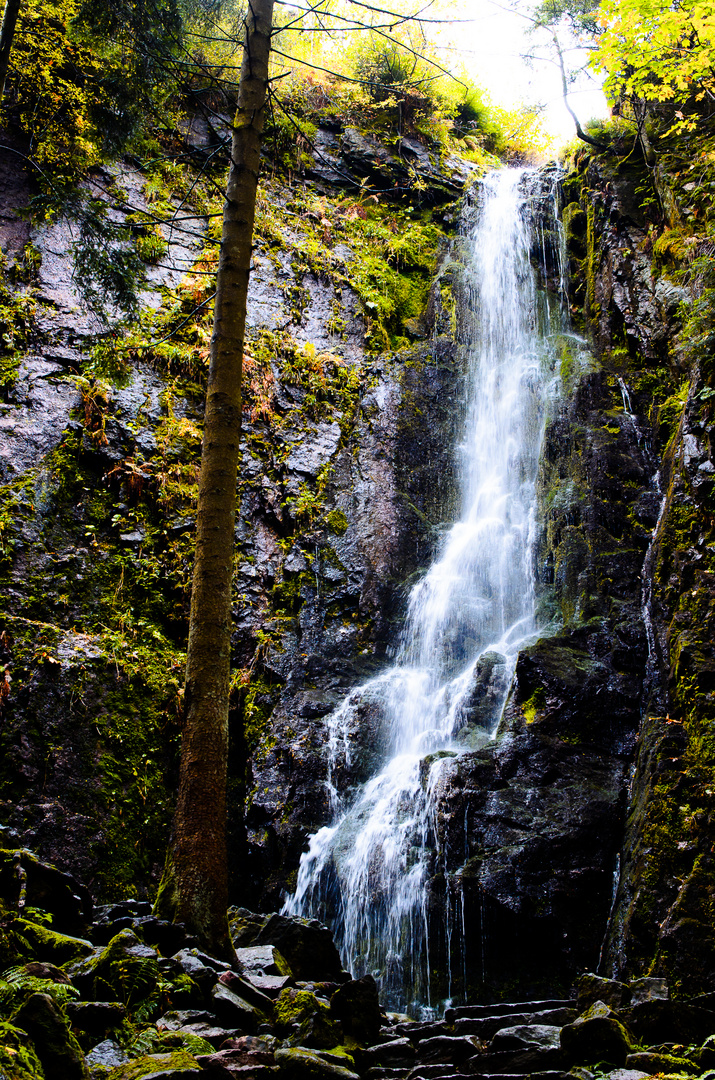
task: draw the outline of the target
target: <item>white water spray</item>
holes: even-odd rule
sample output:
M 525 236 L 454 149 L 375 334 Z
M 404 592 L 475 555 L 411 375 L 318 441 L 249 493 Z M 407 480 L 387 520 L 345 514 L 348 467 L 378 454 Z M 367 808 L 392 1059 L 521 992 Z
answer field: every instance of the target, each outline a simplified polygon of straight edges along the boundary
M 465 735 L 486 741 L 496 730 L 519 650 L 536 631 L 532 552 L 535 524 L 535 483 L 543 429 L 549 370 L 553 365 L 548 336 L 548 305 L 539 293 L 530 257 L 534 241 L 528 188 L 536 188 L 536 174 L 507 169 L 483 180 L 478 222 L 467 242 L 466 272 L 470 314 L 462 333 L 469 351 L 468 410 L 462 446 L 462 507 L 460 519 L 450 530 L 434 563 L 411 593 L 405 625 L 393 667 L 351 693 L 327 720 L 328 786 L 334 823 L 316 832 L 301 860 L 296 892 L 284 905 L 288 913 L 318 917 L 331 924 L 345 963 L 356 977 L 370 971 L 379 981 L 382 1000 L 395 1007 L 430 1002 L 428 909 L 429 881 L 436 860 L 434 817 L 438 803 L 442 762 L 465 748 Z M 356 710 L 366 702 L 378 709 L 388 735 L 388 763 L 345 803 L 335 780 L 337 767 L 348 764 Z M 449 924 L 449 937 L 459 929 Z

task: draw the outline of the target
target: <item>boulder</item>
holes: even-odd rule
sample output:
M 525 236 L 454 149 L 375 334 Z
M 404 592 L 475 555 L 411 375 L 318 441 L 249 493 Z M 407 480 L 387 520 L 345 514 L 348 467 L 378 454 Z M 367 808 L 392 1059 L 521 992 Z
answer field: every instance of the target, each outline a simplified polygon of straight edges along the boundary
M 657 1045 L 665 1041 L 686 1044 L 701 1044 L 715 1029 L 715 1017 L 712 1011 L 689 1004 L 660 999 L 651 999 L 634 1004 L 622 1014 L 624 1021 L 640 1042 L 649 1045 Z
M 360 1062 L 363 1068 L 379 1067 L 392 1068 L 412 1068 L 415 1061 L 415 1049 L 411 1041 L 407 1038 L 399 1038 L 369 1048 L 362 1052 Z
M 119 1002 L 98 1002 L 68 1001 L 65 1006 L 66 1013 L 73 1027 L 90 1035 L 96 1036 L 103 1035 L 122 1024 L 127 1016 L 127 1008 Z
M 197 1061 L 207 1078 L 229 1076 L 246 1076 L 253 1080 L 268 1080 L 275 1075 L 275 1071 L 272 1055 L 259 1054 L 247 1055 L 229 1048 L 225 1048 L 210 1055 L 197 1055 Z
M 255 945 L 236 949 L 236 954 L 240 967 L 245 974 L 254 973 L 260 975 L 283 976 L 290 976 L 291 972 L 288 964 L 274 945 Z
M 205 1075 L 199 1067 L 195 1058 L 182 1049 L 168 1053 L 148 1054 L 131 1060 L 114 1068 L 108 1075 L 107 1080 L 176 1080 L 196 1080 Z
M 43 925 L 21 918 L 12 921 L 12 931 L 20 934 L 29 944 L 33 955 L 38 961 L 59 965 L 86 958 L 94 952 L 94 947 L 90 941 L 62 934 Z
M 275 945 L 286 962 L 295 978 L 322 981 L 342 981 L 342 964 L 330 930 L 315 920 L 309 920 L 273 914 L 259 932 L 255 940 L 255 945 Z
M 607 1061 L 616 1066 L 624 1065 L 627 1057 L 632 1048 L 629 1034 L 624 1026 L 604 1003 L 597 1002 L 572 1024 L 564 1026 L 560 1033 L 560 1046 L 569 1061 L 575 1064 L 586 1064 Z
M 225 971 L 219 977 L 219 982 L 240 997 L 246 1000 L 260 1011 L 268 1018 L 273 1017 L 273 999 L 265 994 L 250 980 L 237 975 L 234 971 Z
M 34 978 L 47 980 L 62 985 L 71 985 L 71 980 L 66 973 L 54 964 L 46 962 L 32 961 L 22 966 L 20 970 L 24 974 Z
M 421 1065 L 449 1063 L 454 1064 L 459 1064 L 475 1054 L 476 1044 L 471 1038 L 464 1036 L 438 1036 L 421 1041 L 418 1045 L 417 1052 L 417 1061 Z
M 359 1080 L 358 1074 L 345 1067 L 307 1050 L 298 1048 L 283 1048 L 277 1050 L 275 1054 L 275 1060 L 281 1074 L 285 1074 L 289 1077 L 322 1078 L 326 1080 Z
M 253 973 L 246 973 L 246 980 L 261 993 L 270 998 L 277 998 L 282 990 L 289 986 L 292 981 L 290 977 L 286 976 L 257 975 Z
M 89 1074 L 80 1045 L 72 1033 L 66 1016 L 62 1009 L 49 995 L 37 993 L 31 995 L 13 1016 L 13 1023 L 26 1032 L 32 1041 L 41 1064 L 46 1080 L 88 1080 Z
M 260 931 L 269 919 L 268 915 L 255 913 L 241 907 L 231 907 L 228 911 L 229 930 L 233 946 L 236 949 L 248 946 L 254 942 Z
M 526 1048 L 535 1047 L 542 1049 L 560 1049 L 560 1028 L 552 1025 L 526 1024 L 502 1028 L 493 1037 L 490 1044 L 490 1050 L 496 1051 L 519 1050 Z
M 330 1017 L 325 1010 L 313 1014 L 302 1021 L 296 1034 L 291 1040 L 294 1045 L 319 1050 L 328 1050 L 342 1043 L 344 1038 L 342 1026 Z
M 28 1044 L 27 1033 L 7 1022 L 0 1021 L 0 1076 L 5 1077 L 9 1080 L 45 1080 L 39 1059 L 32 1044 Z
M 693 1075 L 700 1072 L 698 1065 L 686 1058 L 674 1055 L 650 1051 L 629 1054 L 625 1063 L 627 1068 L 639 1070 L 650 1075 L 657 1073 L 683 1073 Z
M 70 970 L 70 975 L 82 994 L 97 1001 L 121 999 L 131 1006 L 149 995 L 155 987 L 158 975 L 158 955 L 155 949 L 143 944 L 131 930 L 125 929 L 115 936 L 99 954 Z
M 114 1041 L 110 1039 L 106 1039 L 92 1048 L 85 1058 L 85 1061 L 91 1072 L 94 1066 L 100 1066 L 106 1069 L 111 1069 L 123 1064 L 127 1063 L 130 1059 L 123 1049 Z
M 69 875 L 42 861 L 32 852 L 24 848 L 10 850 L 2 848 L 0 852 L 0 898 L 8 908 L 17 910 L 20 887 L 18 868 L 24 876 L 25 896 L 25 906 L 41 909 L 52 913 L 54 929 L 69 935 L 81 934 L 92 917 L 93 906 L 91 897 L 87 889 L 78 883 Z
M 254 1034 L 257 1030 L 259 1024 L 265 1022 L 267 1018 L 262 1012 L 253 1005 L 218 981 L 211 989 L 211 1007 L 215 1013 L 220 1023 L 232 1028 L 240 1029 L 243 1034 Z
M 666 980 L 662 978 L 648 977 L 635 979 L 630 982 L 631 1000 L 632 1005 L 640 1004 L 647 1001 L 666 1000 L 669 998 L 669 988 Z
M 576 986 L 578 998 L 578 1010 L 581 1014 L 598 1001 L 602 1002 L 615 1009 L 626 1006 L 631 1001 L 631 991 L 628 986 L 620 982 L 602 977 L 592 973 L 587 973 L 580 976 L 576 981 Z
M 276 1022 L 282 1027 L 289 1027 L 293 1024 L 302 1022 L 309 1017 L 321 1012 L 328 1014 L 328 1008 L 318 1000 L 315 994 L 307 990 L 292 988 L 286 988 L 281 993 L 276 1001 L 275 1008 Z
M 337 989 L 330 998 L 330 1012 L 342 1025 L 344 1030 L 358 1042 L 368 1044 L 374 1043 L 379 1033 L 382 1019 L 377 986 L 374 979 L 370 974 L 359 979 L 348 982 Z

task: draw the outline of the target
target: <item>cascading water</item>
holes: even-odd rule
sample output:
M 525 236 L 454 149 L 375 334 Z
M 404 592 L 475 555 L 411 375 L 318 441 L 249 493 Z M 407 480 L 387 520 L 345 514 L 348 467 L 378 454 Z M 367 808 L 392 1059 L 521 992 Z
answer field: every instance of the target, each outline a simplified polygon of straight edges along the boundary
M 328 781 L 334 823 L 317 831 L 301 859 L 296 893 L 284 905 L 288 913 L 319 917 L 332 926 L 345 963 L 357 977 L 370 971 L 379 981 L 382 1000 L 394 1007 L 429 1002 L 428 882 L 435 855 L 435 796 L 443 760 L 464 749 L 463 728 L 481 729 L 483 742 L 495 733 L 519 650 L 536 630 L 532 546 L 535 523 L 535 485 L 551 366 L 548 301 L 538 287 L 529 254 L 538 243 L 530 210 L 530 192 L 543 195 L 538 174 L 518 169 L 492 173 L 481 184 L 477 223 L 466 240 L 465 271 L 469 313 L 461 333 L 469 354 L 467 418 L 462 446 L 462 513 L 444 540 L 439 556 L 410 595 L 406 622 L 393 667 L 351 693 L 327 721 Z M 355 794 L 343 800 L 336 779 L 337 766 L 348 764 L 355 712 L 367 702 L 379 711 L 390 744 L 383 768 Z M 460 926 L 446 927 L 450 939 Z

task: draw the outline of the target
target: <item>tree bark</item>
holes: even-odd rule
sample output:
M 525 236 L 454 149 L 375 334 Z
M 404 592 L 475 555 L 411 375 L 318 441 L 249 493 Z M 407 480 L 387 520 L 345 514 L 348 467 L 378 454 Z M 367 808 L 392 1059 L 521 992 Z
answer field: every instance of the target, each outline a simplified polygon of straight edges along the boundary
M 14 38 L 15 30 L 22 0 L 6 0 L 0 33 L 0 99 L 4 96 L 5 86 L 8 71 L 10 54 Z
M 267 92 L 273 9 L 273 0 L 249 0 L 237 111 L 233 127 L 232 154 L 224 211 L 206 403 L 199 493 L 185 692 L 185 723 L 182 741 L 179 789 L 169 854 L 155 909 L 163 915 L 184 922 L 205 949 L 214 955 L 233 956 L 226 916 L 228 901 L 226 831 L 226 798 L 233 552 L 241 414 L 241 375 L 247 299 L 260 156 Z

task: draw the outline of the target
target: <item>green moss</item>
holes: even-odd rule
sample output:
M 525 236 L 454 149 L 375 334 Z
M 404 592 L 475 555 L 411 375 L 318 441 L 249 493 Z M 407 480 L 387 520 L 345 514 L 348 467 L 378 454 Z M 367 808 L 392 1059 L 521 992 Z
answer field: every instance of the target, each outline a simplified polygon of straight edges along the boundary
M 528 700 L 523 703 L 521 708 L 527 724 L 533 723 L 537 718 L 539 714 L 546 707 L 546 697 L 544 687 L 537 687 Z
M 7 1080 L 44 1080 L 44 1074 L 38 1058 L 33 1047 L 24 1031 L 7 1022 L 0 1022 L 0 1075 Z
M 347 531 L 349 523 L 347 517 L 341 509 L 334 509 L 325 515 L 325 519 L 326 523 L 332 532 L 338 536 L 342 536 Z
M 12 924 L 13 932 L 19 933 L 29 945 L 34 959 L 45 961 L 59 965 L 83 958 L 90 955 L 93 951 L 93 945 L 88 941 L 64 935 L 49 928 L 21 918 L 16 918 Z
M 299 1023 L 316 1014 L 328 1015 L 328 1010 L 316 997 L 312 992 L 304 990 L 297 990 L 290 988 L 284 988 L 276 1001 L 276 1020 L 280 1026 L 289 1026 L 294 1023 Z
M 193 1070 L 197 1070 L 198 1066 L 195 1058 L 185 1050 L 176 1050 L 169 1053 L 160 1053 L 152 1055 L 144 1055 L 114 1069 L 109 1072 L 107 1080 L 139 1080 L 143 1077 L 158 1073 L 169 1073 L 173 1070 L 178 1072 Z

